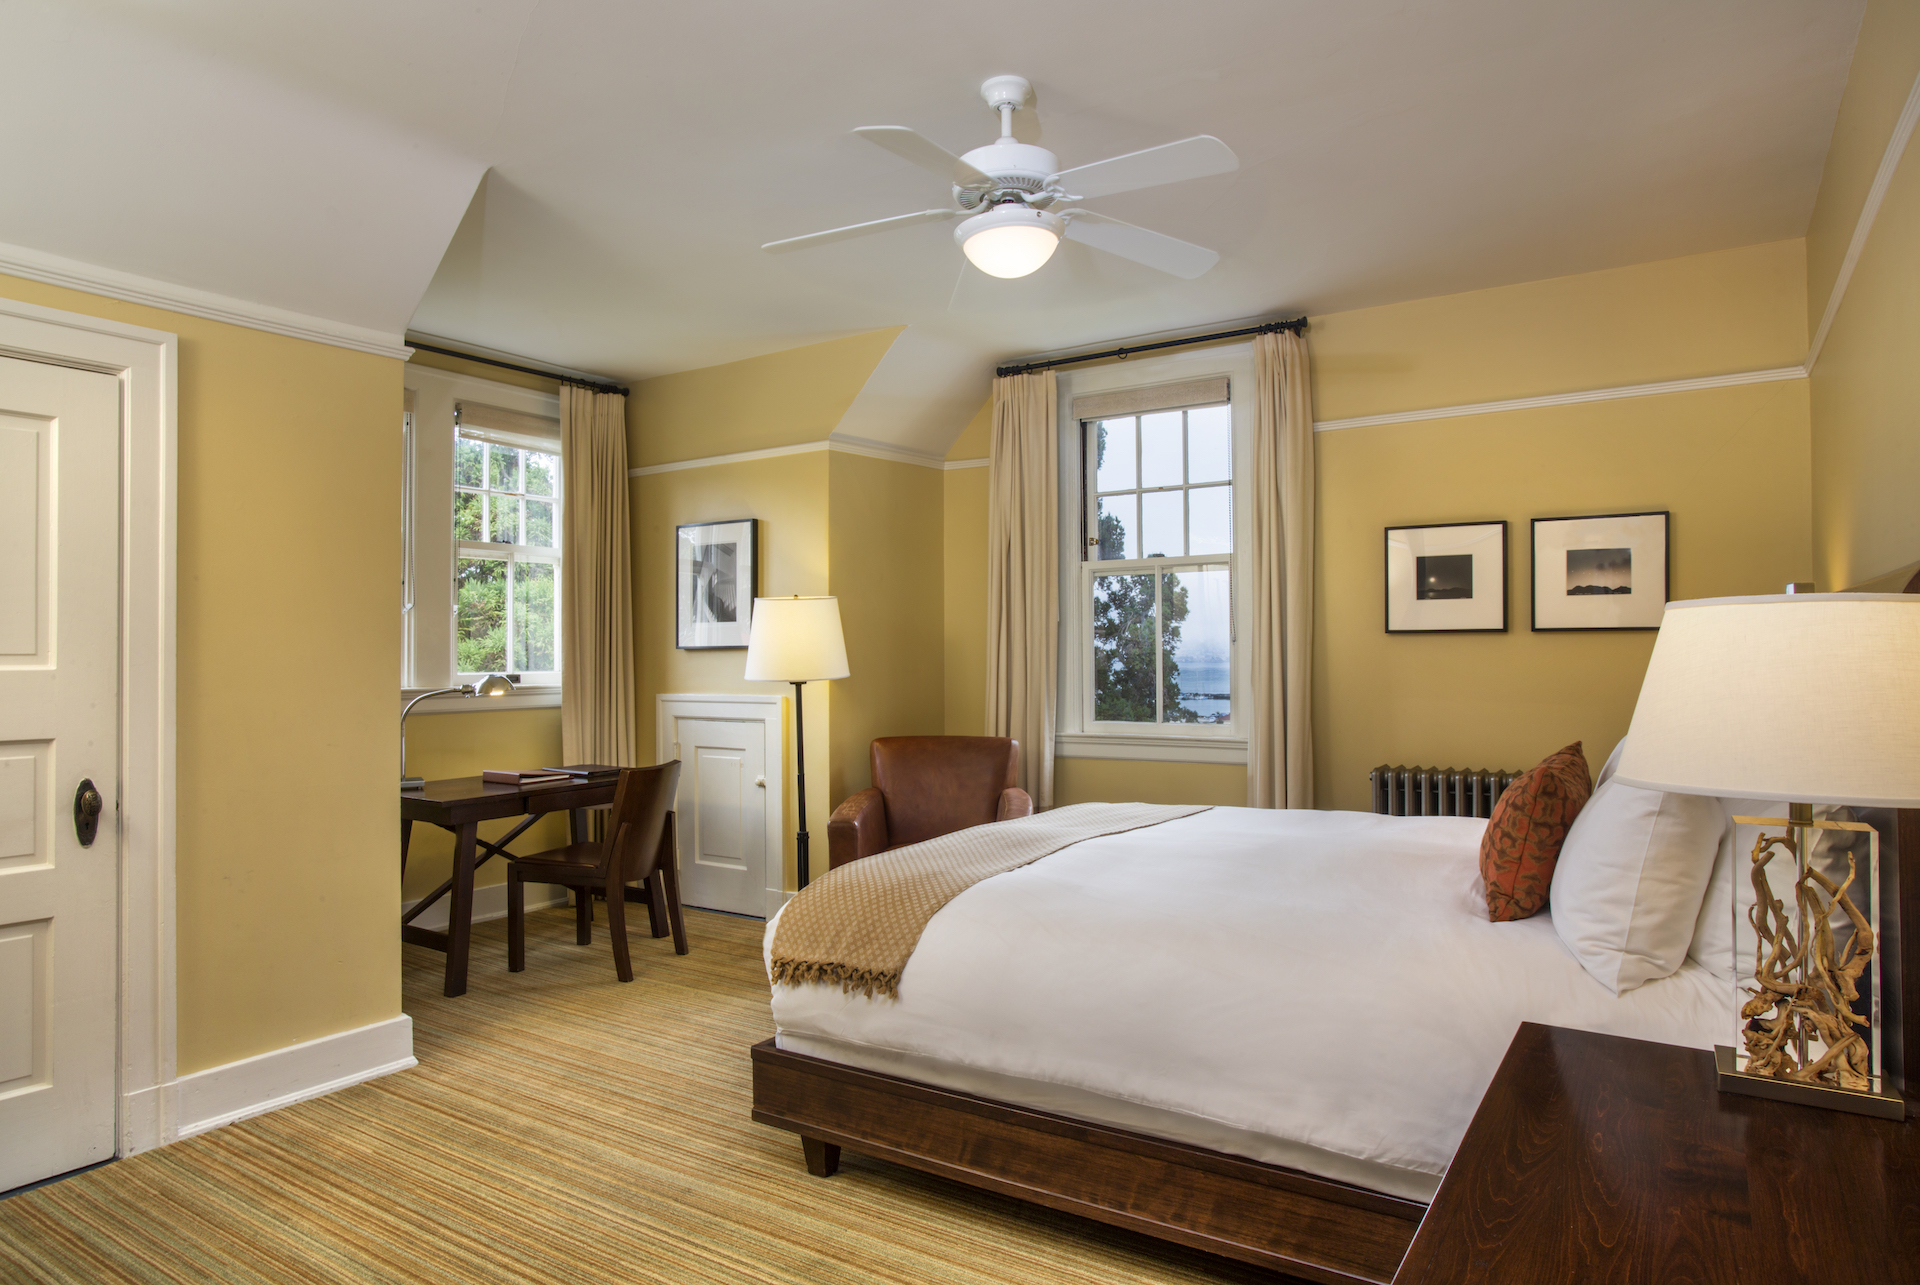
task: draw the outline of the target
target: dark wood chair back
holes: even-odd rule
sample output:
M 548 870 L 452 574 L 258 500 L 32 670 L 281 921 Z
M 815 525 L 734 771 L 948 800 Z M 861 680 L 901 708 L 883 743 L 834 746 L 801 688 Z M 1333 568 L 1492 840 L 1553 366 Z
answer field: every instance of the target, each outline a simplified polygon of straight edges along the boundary
M 667 822 L 675 797 L 681 763 L 677 759 L 660 765 L 623 769 L 607 819 L 599 869 L 618 883 L 648 880 L 662 859 Z

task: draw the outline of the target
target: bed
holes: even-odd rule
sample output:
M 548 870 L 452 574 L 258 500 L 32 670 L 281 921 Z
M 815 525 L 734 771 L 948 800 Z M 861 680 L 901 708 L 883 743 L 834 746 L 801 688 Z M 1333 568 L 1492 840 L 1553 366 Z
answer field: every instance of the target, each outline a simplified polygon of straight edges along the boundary
M 1731 986 L 1695 963 L 1615 999 L 1561 945 L 1549 917 L 1490 924 L 1475 881 L 1483 820 L 1217 807 L 1194 816 L 1083 842 L 969 888 L 932 917 L 901 978 L 897 1001 L 816 985 L 774 987 L 775 1038 L 755 1050 L 755 1119 L 801 1133 L 812 1171 L 830 1173 L 840 1145 L 1317 1280 L 1389 1280 L 1519 1022 L 1529 1020 L 1702 1048 L 1730 1038 Z

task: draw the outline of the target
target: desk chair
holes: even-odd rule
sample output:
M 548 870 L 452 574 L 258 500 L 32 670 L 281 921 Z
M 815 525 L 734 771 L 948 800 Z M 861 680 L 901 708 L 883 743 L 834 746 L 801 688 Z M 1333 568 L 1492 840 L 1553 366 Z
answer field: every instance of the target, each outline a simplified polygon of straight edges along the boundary
M 688 954 L 678 883 L 673 803 L 680 765 L 677 760 L 658 766 L 623 770 L 605 824 L 605 838 L 598 842 L 581 842 L 525 856 L 508 856 L 508 968 L 514 972 L 525 970 L 525 882 L 563 885 L 577 890 L 577 943 L 591 945 L 593 892 L 605 896 L 617 974 L 621 983 L 634 980 L 625 928 L 626 882 L 645 881 L 654 937 L 664 935 L 669 925 L 677 954 Z

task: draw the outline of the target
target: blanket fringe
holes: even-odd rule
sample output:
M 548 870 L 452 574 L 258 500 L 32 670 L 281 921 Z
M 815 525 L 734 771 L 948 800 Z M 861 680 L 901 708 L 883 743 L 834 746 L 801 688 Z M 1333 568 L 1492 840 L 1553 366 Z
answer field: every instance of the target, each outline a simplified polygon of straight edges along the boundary
M 841 963 L 775 957 L 772 962 L 771 977 L 774 984 L 794 986 L 808 984 L 837 984 L 844 993 L 861 993 L 871 998 L 877 996 L 897 998 L 900 972 L 860 968 Z

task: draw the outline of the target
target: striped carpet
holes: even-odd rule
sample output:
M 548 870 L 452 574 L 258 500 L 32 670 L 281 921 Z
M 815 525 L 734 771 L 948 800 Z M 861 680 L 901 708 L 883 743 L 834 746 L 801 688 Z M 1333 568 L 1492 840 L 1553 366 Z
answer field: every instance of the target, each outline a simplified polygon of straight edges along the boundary
M 591 948 L 574 945 L 569 910 L 530 915 L 528 971 L 507 974 L 502 921 L 477 926 L 470 993 L 451 1001 L 438 994 L 443 956 L 405 946 L 405 1009 L 414 1017 L 417 1068 L 188 1140 L 0 1201 L 0 1280 L 8 1282 L 628 1282 L 820 1282 L 835 1285 L 1094 1285 L 1275 1280 L 1257 1270 L 847 1153 L 839 1176 L 822 1181 L 805 1174 L 796 1136 L 751 1123 L 748 1047 L 771 1033 L 758 922 L 689 911 L 692 953 L 683 959 L 639 928 L 633 984 L 616 982 L 603 927 Z

